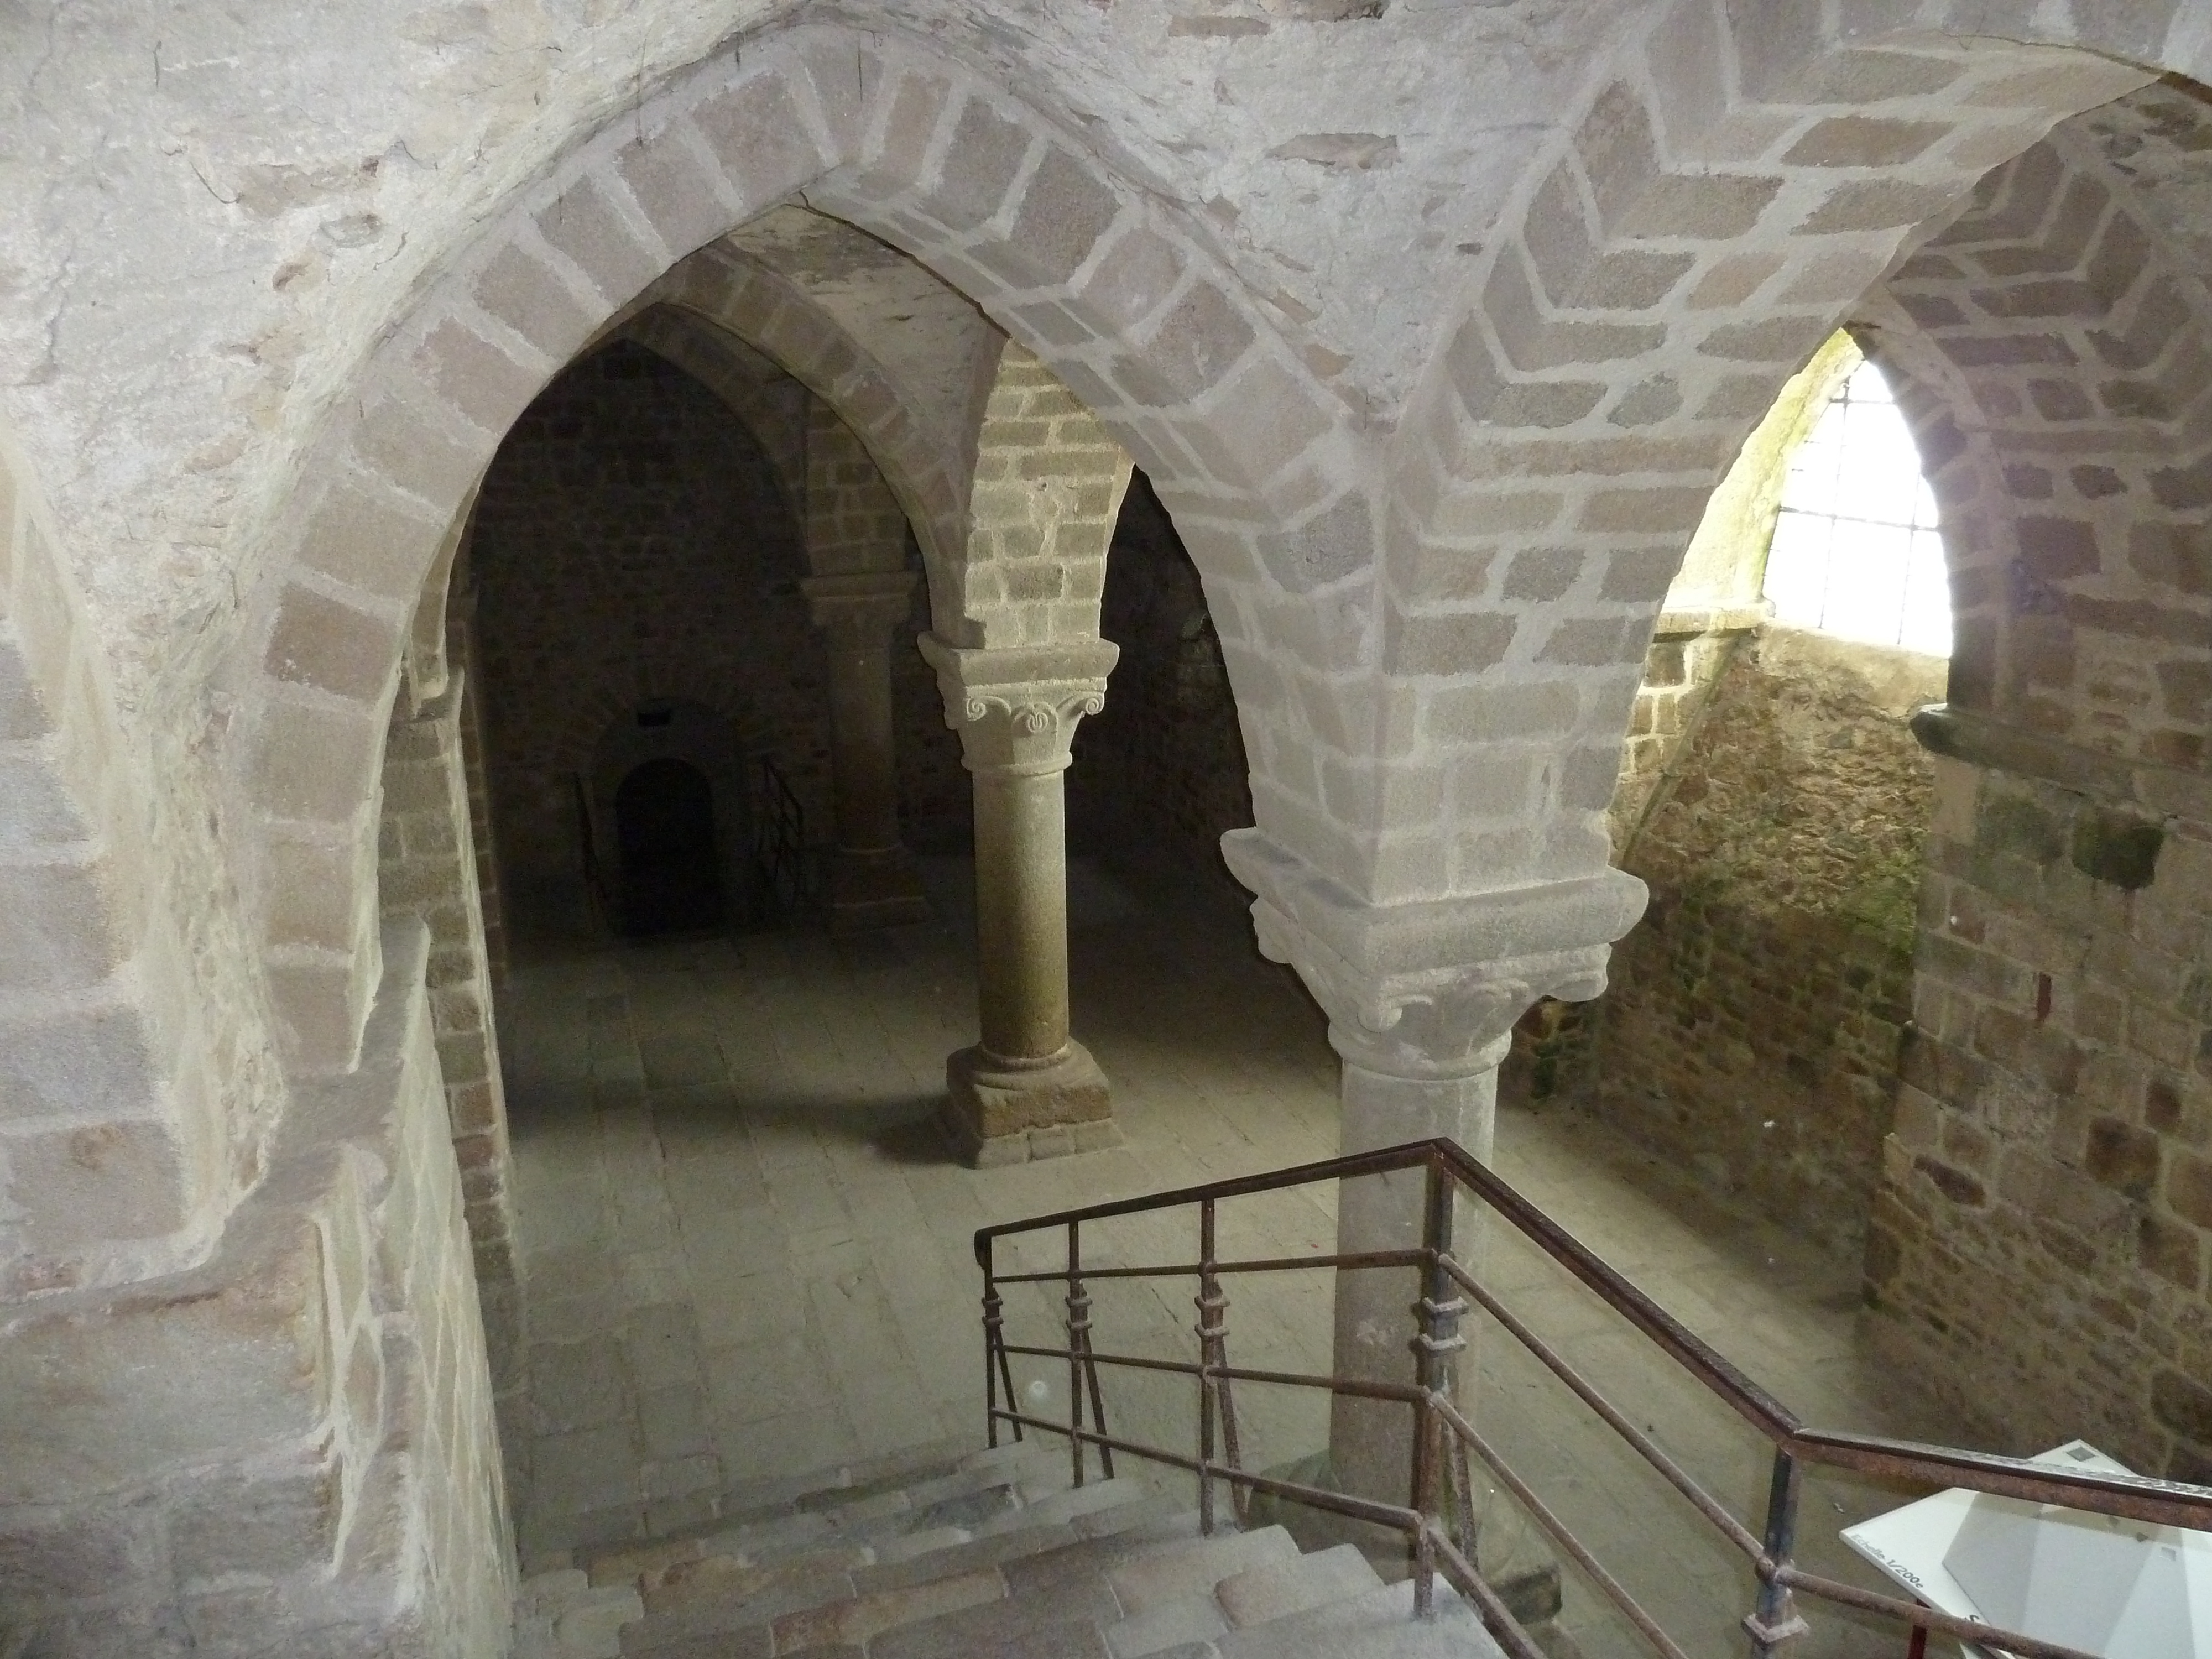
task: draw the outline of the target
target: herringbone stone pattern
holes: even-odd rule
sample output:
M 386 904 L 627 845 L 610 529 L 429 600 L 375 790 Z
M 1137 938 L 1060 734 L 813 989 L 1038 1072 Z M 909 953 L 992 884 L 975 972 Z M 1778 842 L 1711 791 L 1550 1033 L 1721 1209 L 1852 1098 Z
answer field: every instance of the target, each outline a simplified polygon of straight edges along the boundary
M 532 1348 L 532 1484 L 520 1506 L 527 1566 L 563 1565 L 573 1551 L 710 1526 L 766 1481 L 983 1435 L 975 1228 L 1065 1207 L 1279 1167 L 1334 1152 L 1336 1068 L 1318 1013 L 1293 981 L 1255 956 L 1243 915 L 1203 890 L 1140 890 L 1077 860 L 1070 884 L 1076 1025 L 1112 1078 L 1126 1145 L 1112 1151 L 981 1172 L 951 1163 L 931 1126 L 945 1054 L 972 1039 L 972 965 L 962 860 L 926 860 L 939 921 L 853 939 L 793 933 L 627 949 L 522 948 L 504 1012 Z M 1856 1268 L 1697 1195 L 1690 1185 L 1589 1120 L 1506 1104 L 1500 1115 L 1498 1165 L 1523 1191 L 1813 1423 L 1943 1438 L 1948 1431 L 1856 1346 Z M 1478 1419 L 1540 1493 L 1700 1652 L 1735 1651 L 1751 1582 L 1695 1516 L 1499 1332 L 1476 1333 Z M 1625 1323 L 1503 1232 L 1466 1218 L 1472 1249 L 1517 1310 L 1620 1397 L 1737 1511 L 1755 1521 L 1767 1478 L 1763 1446 L 1696 1386 L 1668 1373 Z M 1230 1354 L 1242 1366 L 1313 1372 L 1328 1366 L 1329 1285 L 1320 1271 L 1232 1281 Z M 1191 1281 L 1092 1281 L 1100 1349 L 1188 1358 Z M 1334 1237 L 1333 1194 L 1321 1187 L 1224 1205 L 1224 1255 L 1322 1254 Z M 1246 1465 L 1268 1468 L 1317 1452 L 1327 1442 L 1326 1407 L 1294 1390 L 1248 1387 L 1236 1396 Z M 1106 1399 L 1115 1431 L 1188 1449 L 1194 1420 L 1187 1379 L 1109 1374 Z M 1188 1210 L 1085 1230 L 1086 1262 L 1188 1261 L 1195 1230 Z M 1833 1532 L 1902 1495 L 1814 1483 L 1806 1505 L 1808 1555 L 1825 1570 L 1851 1574 Z M 1562 1626 L 1590 1656 L 1638 1650 L 1571 1576 Z M 1057 1305 L 1019 1289 L 1007 1297 L 1013 1338 L 1055 1344 Z M 1038 1361 L 1016 1376 L 1026 1407 L 1065 1413 L 1065 1368 Z M 1812 1652 L 1875 1653 L 1895 1636 L 1820 1627 Z M 1001 1268 L 1059 1264 L 1058 1236 L 1002 1257 Z M 1188 1501 L 1188 1479 L 1123 1462 L 1119 1470 Z

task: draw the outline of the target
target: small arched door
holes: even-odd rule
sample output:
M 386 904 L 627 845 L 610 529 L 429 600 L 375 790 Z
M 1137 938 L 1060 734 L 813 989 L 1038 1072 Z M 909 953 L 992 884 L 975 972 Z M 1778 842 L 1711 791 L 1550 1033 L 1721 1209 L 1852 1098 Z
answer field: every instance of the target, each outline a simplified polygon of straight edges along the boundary
M 617 788 L 615 805 L 621 869 L 624 932 L 636 936 L 692 931 L 719 926 L 723 919 L 723 896 L 719 871 L 712 787 L 703 772 L 681 759 L 662 757 L 644 762 L 629 772 Z

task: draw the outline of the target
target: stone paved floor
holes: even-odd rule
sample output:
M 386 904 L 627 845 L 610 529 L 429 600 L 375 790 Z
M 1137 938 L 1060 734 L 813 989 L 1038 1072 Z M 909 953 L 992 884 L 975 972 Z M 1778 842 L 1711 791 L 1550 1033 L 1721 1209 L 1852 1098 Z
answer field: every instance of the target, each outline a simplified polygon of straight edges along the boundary
M 532 1565 L 579 1543 L 657 1533 L 709 1517 L 728 1488 L 928 1442 L 981 1436 L 976 1226 L 1324 1157 L 1334 1152 L 1335 1065 L 1317 1012 L 1285 972 L 1257 960 L 1242 913 L 1210 892 L 1174 891 L 1149 902 L 1079 860 L 1070 889 L 1078 1029 L 1114 1081 L 1125 1147 L 1007 1170 L 973 1172 L 946 1161 L 928 1124 L 945 1054 L 973 1039 L 965 865 L 929 861 L 939 922 L 846 941 L 804 933 L 617 950 L 540 946 L 519 963 L 502 1012 L 533 1344 L 532 1485 L 518 1505 Z M 1812 1423 L 1941 1438 L 1946 1433 L 1860 1350 L 1853 1272 L 1695 1194 L 1644 1156 L 1573 1113 L 1502 1110 L 1497 1164 L 1507 1178 Z M 1698 1654 L 1740 1652 L 1750 1584 L 1692 1511 L 1534 1364 L 1497 1333 L 1479 1337 L 1478 1412 L 1516 1466 Z M 1526 1317 L 1572 1354 L 1748 1520 L 1765 1489 L 1764 1449 L 1723 1407 L 1668 1370 L 1622 1321 L 1492 1226 L 1488 1271 Z M 1230 1313 L 1232 1359 L 1261 1369 L 1326 1369 L 1329 1287 L 1319 1271 L 1241 1280 Z M 1094 1281 L 1100 1347 L 1188 1358 L 1190 1281 Z M 1224 1206 L 1224 1253 L 1319 1254 L 1333 1237 L 1334 1195 L 1323 1187 Z M 1273 1467 L 1326 1443 L 1326 1409 L 1294 1390 L 1246 1388 L 1237 1401 L 1248 1467 Z M 1186 1380 L 1122 1372 L 1109 1386 L 1114 1428 L 1187 1448 L 1194 1417 Z M 1187 1211 L 1086 1229 L 1086 1261 L 1190 1259 L 1191 1218 Z M 1809 1559 L 1868 1583 L 1833 1543 L 1834 1528 L 1899 1502 L 1896 1494 L 1815 1481 L 1805 1510 Z M 1567 1625 L 1589 1656 L 1642 1652 L 1571 1581 Z M 1901 1653 L 1902 1640 L 1820 1621 L 1812 1653 Z M 1064 1410 L 1065 1369 L 1041 1362 L 1018 1378 L 1026 1401 L 1049 1415 Z M 1009 1297 L 1017 1334 L 1055 1341 L 1040 1292 Z M 1052 1265 L 1056 1237 L 1001 1265 Z

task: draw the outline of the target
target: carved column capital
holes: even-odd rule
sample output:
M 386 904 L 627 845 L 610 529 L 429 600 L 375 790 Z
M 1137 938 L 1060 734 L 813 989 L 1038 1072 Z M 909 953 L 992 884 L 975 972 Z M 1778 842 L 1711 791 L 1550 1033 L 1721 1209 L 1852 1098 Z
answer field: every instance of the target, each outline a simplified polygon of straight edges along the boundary
M 965 764 L 971 772 L 1022 775 L 1060 771 L 1068 765 L 1073 733 L 1081 719 L 1103 709 L 1108 676 L 1118 658 L 1119 647 L 1097 638 L 1042 647 L 973 648 L 951 646 L 933 633 L 920 636 L 920 649 L 937 673 L 946 708 L 946 724 L 961 735 Z
M 816 625 L 830 629 L 848 628 L 881 635 L 909 616 L 919 573 L 908 570 L 810 576 L 799 580 L 799 586 L 808 603 L 811 617 Z
M 1410 1079 L 1461 1078 L 1488 1070 L 1502 1060 L 1515 1021 L 1541 996 L 1586 1000 L 1603 992 L 1609 948 L 1641 916 L 1648 895 L 1640 879 L 1611 868 L 1589 877 L 1482 894 L 1388 905 L 1368 904 L 1254 829 L 1231 832 L 1222 842 L 1231 872 L 1257 896 L 1252 908 L 1261 953 L 1295 968 L 1330 1018 L 1332 1043 L 1348 1063 L 1370 1072 Z

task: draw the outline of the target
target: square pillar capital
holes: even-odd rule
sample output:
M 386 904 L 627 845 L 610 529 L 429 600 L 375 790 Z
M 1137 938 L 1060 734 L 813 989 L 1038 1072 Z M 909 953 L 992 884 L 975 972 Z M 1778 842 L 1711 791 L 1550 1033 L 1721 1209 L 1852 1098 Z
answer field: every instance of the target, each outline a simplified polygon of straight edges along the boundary
M 1412 1079 L 1439 1079 L 1486 1072 L 1499 1062 L 1515 1021 L 1540 997 L 1584 1001 L 1602 993 L 1610 946 L 1641 917 L 1649 894 L 1642 880 L 1620 871 L 1489 892 L 1389 904 L 1370 903 L 1254 829 L 1232 831 L 1222 840 L 1231 872 L 1257 896 L 1252 907 L 1261 954 L 1294 967 L 1331 1018 L 1331 1042 L 1347 1062 L 1365 1071 Z
M 1103 709 L 1108 675 L 1118 659 L 1119 647 L 1098 638 L 1033 647 L 981 648 L 954 647 L 932 632 L 918 641 L 923 655 L 936 672 L 945 703 L 947 726 L 960 734 L 969 770 L 1018 775 L 1065 769 L 1076 727 L 1083 717 Z

